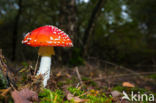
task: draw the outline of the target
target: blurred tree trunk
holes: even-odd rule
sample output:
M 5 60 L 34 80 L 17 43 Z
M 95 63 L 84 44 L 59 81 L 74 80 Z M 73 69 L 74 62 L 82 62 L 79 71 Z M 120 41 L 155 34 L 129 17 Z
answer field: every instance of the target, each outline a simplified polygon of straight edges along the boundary
M 72 40 L 74 45 L 76 45 L 75 42 L 76 44 L 77 35 L 76 37 L 77 31 L 77 11 L 76 4 L 76 0 L 60 0 L 60 11 L 59 20 L 59 24 L 60 28 L 68 34 L 69 34 L 69 35 Z M 57 51 L 60 57 L 58 58 L 62 58 L 64 54 L 65 53 L 60 53 L 62 52 L 59 50 Z M 68 53 L 66 56 L 68 57 L 68 60 L 70 58 L 72 53 Z M 72 52 L 71 49 L 70 51 Z M 61 59 L 60 60 L 61 62 Z
M 69 34 L 69 35 L 73 41 L 74 43 L 74 39 L 76 39 L 77 23 L 77 13 L 76 4 L 76 0 L 60 0 L 60 14 L 59 18 L 60 16 L 59 20 L 60 26 L 65 32 Z
M 88 52 L 88 41 L 90 37 L 94 27 L 94 25 L 97 19 L 100 14 L 101 10 L 104 6 L 104 4 L 105 4 L 107 0 L 98 0 L 98 1 L 95 7 L 94 7 L 90 17 L 88 21 L 88 25 L 86 29 L 85 30 L 83 39 L 83 43 L 82 50 L 83 56 L 86 56 Z
M 12 39 L 12 61 L 16 60 L 16 51 L 18 36 L 17 37 L 18 34 L 19 24 L 18 26 L 19 22 L 19 21 L 22 11 L 22 0 L 19 0 L 18 2 L 18 6 L 19 6 L 17 14 L 15 18 L 13 30 Z

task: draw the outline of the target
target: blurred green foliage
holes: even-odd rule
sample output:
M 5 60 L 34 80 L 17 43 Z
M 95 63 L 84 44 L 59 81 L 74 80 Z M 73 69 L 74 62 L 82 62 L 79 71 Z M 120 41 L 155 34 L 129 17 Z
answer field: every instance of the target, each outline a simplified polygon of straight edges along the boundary
M 152 74 L 147 77 L 154 79 L 155 81 L 156 79 L 156 74 Z
M 72 58 L 69 59 L 69 64 L 75 66 L 79 65 L 83 65 L 84 64 L 84 60 L 81 55 L 81 49 L 79 48 L 75 48 L 77 47 L 73 48 L 72 54 Z
M 83 43 L 83 39 L 85 31 L 89 23 L 89 20 L 91 17 L 92 12 L 98 1 L 94 0 L 89 0 L 88 2 L 84 2 L 80 0 L 71 0 L 67 1 L 59 0 L 43 0 L 45 1 L 30 0 L 28 1 L 22 0 L 21 12 L 19 22 L 19 28 L 17 28 L 17 43 L 16 54 L 17 60 L 21 61 L 26 60 L 36 60 L 37 56 L 37 52 L 38 48 L 34 48 L 27 46 L 21 44 L 24 34 L 40 26 L 46 25 L 48 24 L 57 26 L 63 30 L 68 33 L 74 33 L 69 35 L 73 40 L 74 44 L 74 48 L 70 48 L 68 52 L 62 49 L 57 48 L 57 51 L 60 51 L 60 53 L 56 53 L 56 58 L 62 55 L 63 61 L 67 61 L 71 65 L 80 65 L 84 64 L 85 57 L 96 57 L 100 59 L 104 59 L 121 64 L 129 65 L 144 64 L 154 64 L 156 53 L 155 49 L 156 45 L 155 31 L 156 23 L 156 12 L 155 14 L 156 6 L 153 4 L 156 4 L 156 0 L 137 0 L 133 1 L 123 0 L 113 0 L 105 2 L 102 6 L 99 12 L 98 17 L 96 17 L 91 30 L 92 30 L 88 38 L 87 47 L 85 51 L 88 51 L 83 58 L 82 54 L 85 52 L 81 50 L 85 46 Z M 0 42 L 0 46 L 3 50 L 5 55 L 9 58 L 13 57 L 12 56 L 12 42 L 14 23 L 19 9 L 18 0 L 0 0 L 0 36 L 1 34 Z M 72 25 L 76 26 L 76 30 L 72 31 Z M 63 56 L 65 52 L 68 55 Z M 69 8 L 74 8 L 72 10 Z M 75 2 L 75 4 L 71 3 Z
M 2 89 L 7 88 L 7 83 L 8 85 L 7 80 L 3 75 L 0 69 L 0 89 Z

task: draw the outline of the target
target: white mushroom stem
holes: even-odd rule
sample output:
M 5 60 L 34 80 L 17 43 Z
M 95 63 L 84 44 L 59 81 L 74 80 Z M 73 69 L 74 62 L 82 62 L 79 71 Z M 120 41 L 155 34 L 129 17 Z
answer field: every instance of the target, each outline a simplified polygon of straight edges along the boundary
M 47 82 L 50 77 L 50 73 L 51 63 L 51 56 L 42 56 L 41 59 L 39 70 L 38 69 L 37 75 L 42 74 L 43 78 L 43 82 L 44 88 L 47 84 Z
M 39 54 L 41 56 L 41 60 L 39 69 L 37 73 L 37 75 L 40 75 L 40 73 L 43 77 L 43 83 L 44 87 L 46 87 L 48 79 L 50 78 L 50 74 L 51 64 L 51 55 L 55 55 L 54 48 L 52 47 L 40 47 L 39 49 L 38 56 Z

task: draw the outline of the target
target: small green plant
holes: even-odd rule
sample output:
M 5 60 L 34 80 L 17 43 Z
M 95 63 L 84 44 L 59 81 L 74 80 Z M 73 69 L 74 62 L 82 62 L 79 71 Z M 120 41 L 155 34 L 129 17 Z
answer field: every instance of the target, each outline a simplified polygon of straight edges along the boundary
M 59 102 L 59 103 L 63 102 L 63 100 L 64 96 L 62 91 L 60 90 L 58 90 L 54 91 L 54 92 L 48 89 L 44 89 L 39 93 L 40 103 L 54 103 Z
M 75 96 L 81 96 L 84 92 L 85 91 L 81 90 L 78 88 L 69 87 L 68 90 Z

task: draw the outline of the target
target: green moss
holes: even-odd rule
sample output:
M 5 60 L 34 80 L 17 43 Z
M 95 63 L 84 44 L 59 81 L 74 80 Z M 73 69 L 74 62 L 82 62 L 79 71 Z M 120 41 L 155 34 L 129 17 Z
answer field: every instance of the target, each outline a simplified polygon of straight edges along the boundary
M 151 93 L 151 92 L 145 89 L 136 87 L 132 88 L 125 87 L 119 86 L 117 86 L 113 88 L 113 90 L 117 90 L 121 92 L 123 91 L 132 92 L 130 91 L 138 92 L 138 91 L 142 94 L 146 92 L 147 94 L 147 92 L 150 93 Z
M 148 90 L 141 88 L 136 87 L 132 88 L 125 87 L 119 86 L 117 86 L 112 89 L 115 90 L 122 92 L 124 91 L 128 94 L 131 94 L 132 90 L 133 91 L 135 95 L 135 93 L 138 94 L 139 92 L 140 96 L 142 94 L 152 94 L 156 95 L 154 93 Z M 145 97 L 143 101 L 141 102 L 143 103 L 147 103 L 149 102 L 145 100 Z M 131 95 L 128 96 L 131 97 Z M 139 103 L 140 103 L 140 102 L 139 101 Z
M 60 87 L 62 87 L 64 84 L 64 82 L 61 81 L 56 84 Z
M 71 87 L 67 89 L 74 95 L 77 96 L 81 96 L 84 92 L 85 91 L 78 89 L 80 88 L 75 88 Z
M 64 96 L 62 91 L 58 90 L 54 91 L 54 92 L 48 89 L 44 89 L 39 93 L 40 103 L 55 103 L 55 101 L 59 102 L 59 103 L 63 102 L 63 98 Z
M 43 89 L 39 94 L 40 103 L 75 103 L 74 100 L 75 99 L 70 100 L 66 100 L 64 99 L 66 95 L 67 94 L 62 93 L 64 92 L 60 90 L 52 91 L 48 89 Z M 82 99 L 86 99 L 88 101 L 85 103 L 102 103 L 106 102 L 108 103 L 112 103 L 112 97 L 110 96 L 108 97 L 103 93 L 95 95 L 89 94 L 91 93 L 85 94 L 87 91 L 82 90 L 78 88 L 69 87 L 68 90 L 69 92 L 75 96 L 76 96 Z
M 152 74 L 148 76 L 148 77 L 156 80 L 156 74 Z
M 91 79 L 87 77 L 82 77 L 82 81 L 84 81 L 88 84 L 87 85 L 93 86 L 93 87 L 97 86 L 97 83 Z

